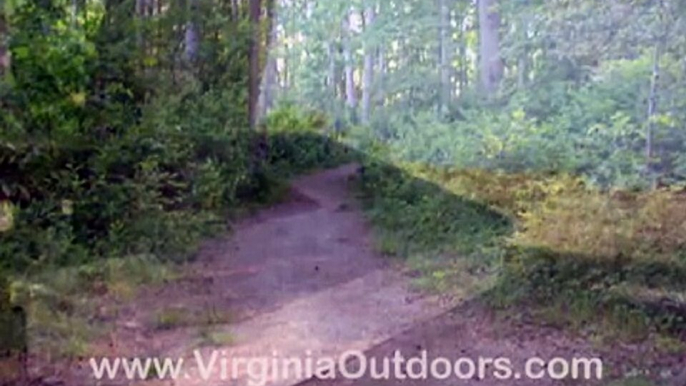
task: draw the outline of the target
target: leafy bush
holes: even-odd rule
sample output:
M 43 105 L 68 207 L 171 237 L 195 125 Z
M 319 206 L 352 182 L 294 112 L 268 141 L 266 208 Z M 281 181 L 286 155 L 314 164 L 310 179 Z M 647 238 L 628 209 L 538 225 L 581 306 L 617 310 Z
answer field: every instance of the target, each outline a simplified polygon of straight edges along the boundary
M 392 253 L 407 257 L 418 252 L 427 251 L 436 255 L 444 254 L 470 256 L 484 266 L 492 265 L 498 260 L 492 252 L 499 242 L 498 238 L 508 233 L 510 228 L 510 222 L 505 216 L 491 209 L 484 203 L 472 200 L 468 197 L 455 195 L 437 181 L 423 179 L 415 174 L 416 166 L 406 165 L 406 169 L 399 169 L 371 159 L 366 163 L 361 186 L 372 223 L 400 244 L 394 248 Z
M 64 2 L 19 2 L 10 11 L 12 64 L 9 75 L 2 77 L 2 107 L 0 139 L 0 265 L 16 275 L 59 265 L 83 264 L 101 258 L 153 253 L 162 259 L 177 259 L 187 255 L 200 237 L 217 228 L 226 212 L 239 208 L 239 192 L 252 184 L 258 173 L 252 166 L 254 134 L 247 127 L 247 101 L 242 91 L 247 73 L 247 62 L 216 58 L 217 67 L 205 66 L 201 72 L 185 71 L 181 83 L 173 63 L 154 61 L 172 53 L 161 46 L 156 59 L 138 49 L 136 38 L 143 38 L 146 31 L 130 24 L 128 4 L 103 7 L 92 3 L 74 10 L 80 13 L 73 20 Z M 242 52 L 236 43 L 247 43 L 248 29 L 240 27 L 230 37 L 203 46 L 203 54 L 218 55 L 232 50 Z M 180 15 L 174 8 L 159 23 L 172 22 Z M 156 33 L 167 33 L 163 27 Z
M 393 166 L 377 161 L 368 163 L 361 181 L 371 220 L 376 227 L 382 252 L 418 259 L 432 267 L 426 274 L 431 281 L 465 281 L 464 272 L 450 268 L 468 260 L 467 270 L 490 272 L 496 284 L 486 292 L 494 305 L 527 305 L 522 310 L 543 311 L 549 308 L 551 318 L 577 324 L 580 328 L 593 321 L 607 323 L 611 330 L 619 332 L 616 325 L 627 325 L 632 337 L 645 337 L 651 330 L 680 335 L 686 331 L 683 278 L 686 274 L 685 201 L 681 192 L 665 190 L 642 192 L 619 190 L 604 192 L 587 185 L 582 179 L 566 174 L 509 173 L 397 163 Z
M 519 245 L 533 245 L 566 253 L 578 253 L 590 256 L 600 256 L 606 259 L 622 258 L 635 260 L 656 261 L 678 257 L 686 245 L 686 238 L 683 231 L 686 227 L 686 215 L 683 210 L 686 204 L 682 195 L 667 191 L 658 191 L 642 194 L 627 192 L 617 192 L 611 196 L 592 191 L 580 193 L 552 196 L 542 202 L 531 211 L 520 216 L 522 231 L 514 238 Z
M 191 94 L 187 96 L 196 114 L 215 117 L 218 121 L 199 127 L 195 115 L 184 115 L 189 103 L 170 104 L 168 108 L 176 110 L 175 114 L 161 109 L 159 114 L 147 113 L 140 125 L 119 136 L 100 141 L 88 140 L 76 148 L 47 146 L 16 142 L 7 145 L 7 150 L 0 159 L 7 176 L 3 181 L 4 201 L 14 202 L 13 226 L 1 234 L 3 247 L 0 252 L 4 264 L 18 264 L 17 268 L 39 263 L 78 263 L 88 259 L 90 253 L 103 254 L 163 252 L 194 244 L 178 236 L 194 238 L 203 233 L 200 229 L 211 217 L 201 212 L 217 212 L 236 205 L 236 196 L 240 185 L 250 178 L 248 168 L 250 133 L 246 130 L 215 125 L 222 120 L 207 102 L 217 104 L 222 95 L 202 95 L 197 98 Z
M 266 119 L 265 124 L 268 131 L 267 137 L 268 155 L 267 164 L 269 164 L 275 173 L 283 175 L 306 171 L 316 168 L 334 166 L 354 159 L 355 155 L 353 151 L 335 140 L 333 133 L 329 131 L 328 123 L 324 117 L 318 113 L 304 112 L 293 107 L 286 107 L 273 111 Z
M 652 59 L 648 54 L 634 60 L 607 61 L 596 71 L 592 80 L 581 84 L 572 81 L 543 79 L 531 87 L 514 92 L 492 103 L 475 103 L 468 97 L 462 99 L 449 120 L 428 110 L 409 115 L 401 111 L 375 124 L 376 138 L 388 144 L 396 160 L 452 166 L 462 169 L 484 169 L 494 171 L 548 173 L 570 173 L 582 176 L 590 183 L 600 187 L 645 188 L 651 183 L 646 174 L 646 108 Z M 664 112 L 653 117 L 655 158 L 653 167 L 664 183 L 672 184 L 682 180 L 682 157 L 685 141 L 684 132 L 683 99 L 670 94 L 670 98 L 661 105 Z M 680 68 L 674 58 L 665 57 L 662 76 L 675 82 L 679 77 Z

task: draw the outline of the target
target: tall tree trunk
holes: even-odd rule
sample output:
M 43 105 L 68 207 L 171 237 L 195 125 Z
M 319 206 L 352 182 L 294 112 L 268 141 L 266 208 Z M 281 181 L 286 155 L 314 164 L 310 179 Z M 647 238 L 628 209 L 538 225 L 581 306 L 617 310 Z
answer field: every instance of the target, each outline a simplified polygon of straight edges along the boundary
M 333 41 L 328 41 L 327 44 L 328 68 L 327 79 L 327 87 L 329 88 L 333 98 L 337 97 L 337 84 L 335 56 L 335 49 Z
M 517 71 L 517 88 L 523 91 L 526 87 L 528 77 L 528 64 L 526 52 L 520 55 L 518 60 Z
M 370 119 L 372 93 L 374 70 L 374 47 L 368 40 L 365 44 L 365 51 L 363 75 L 362 113 L 361 120 L 363 124 L 368 124 Z M 371 29 L 375 19 L 375 9 L 371 4 L 364 13 L 365 25 L 365 29 L 367 30 Z
M 77 16 L 79 11 L 79 7 L 78 0 L 71 0 L 71 10 L 70 21 L 72 28 L 76 26 L 77 22 Z
M 467 89 L 469 85 L 469 75 L 468 77 L 469 60 L 467 56 L 467 34 L 469 30 L 466 14 L 461 17 L 461 26 L 459 52 L 460 57 L 459 80 L 459 92 L 462 96 Z
M 197 23 L 197 0 L 189 0 L 188 20 L 186 26 L 184 41 L 185 43 L 185 47 L 184 56 L 186 61 L 191 65 L 196 61 L 198 52 L 199 42 L 199 35 Z
M 529 17 L 527 12 L 523 12 L 519 21 L 519 35 L 524 43 L 523 47 L 518 59 L 517 70 L 518 79 L 517 83 L 520 90 L 525 89 L 528 79 L 528 75 L 529 67 L 528 62 L 529 58 L 528 45 L 528 39 Z M 528 0 L 523 0 L 523 5 L 528 5 Z
M 336 126 L 340 122 L 341 114 L 338 100 L 340 95 L 338 91 L 339 85 L 339 71 L 337 71 L 336 61 L 337 55 L 337 50 L 334 36 L 327 43 L 328 68 L 327 73 L 327 86 L 330 99 L 328 106 L 329 110 L 333 115 L 336 120 Z M 338 130 L 338 126 L 334 127 Z
M 345 65 L 345 82 L 346 100 L 347 106 L 354 121 L 355 110 L 357 106 L 357 102 L 354 78 L 354 64 L 351 44 L 352 36 L 352 32 L 350 23 L 350 19 L 352 15 L 352 11 L 345 17 L 344 24 L 344 28 L 345 34 L 343 48 L 343 53 Z
M 439 70 L 440 74 L 439 97 L 439 109 L 441 114 L 446 114 L 451 96 L 451 72 L 452 74 L 451 63 L 452 59 L 450 54 L 452 51 L 451 43 L 450 12 L 450 8 L 448 4 L 448 0 L 438 0 L 439 16 Z
M 488 94 L 492 94 L 497 90 L 503 75 L 503 62 L 500 53 L 499 31 L 500 25 L 500 16 L 496 8 L 497 4 L 497 0 L 478 0 L 479 6 L 478 10 L 479 14 L 480 42 L 480 72 L 483 90 Z
M 236 22 L 239 18 L 239 0 L 230 0 L 231 10 L 232 19 Z
M 376 96 L 377 102 L 377 106 L 383 106 L 385 99 L 385 78 L 387 67 L 385 55 L 385 51 L 381 45 L 378 49 L 377 58 L 378 65 L 377 66 Z
M 339 72 L 338 76 L 337 77 L 337 81 L 338 85 L 337 86 L 339 90 L 339 95 L 341 95 L 346 101 L 346 107 L 347 105 L 347 91 L 346 87 L 347 85 L 346 80 L 346 76 L 345 69 L 343 72 Z
M 658 42 L 655 47 L 649 96 L 648 101 L 648 105 L 646 129 L 646 144 L 645 148 L 646 164 L 646 168 L 648 176 L 652 188 L 655 188 L 657 184 L 657 179 L 655 175 L 654 164 L 654 118 L 657 113 L 658 105 L 658 83 L 660 75 L 660 61 L 662 49 L 662 42 Z
M 290 80 L 291 75 L 290 74 L 290 52 L 289 45 L 285 43 L 284 47 L 283 68 L 282 74 L 280 74 L 282 88 L 286 90 L 290 88 L 291 81 Z M 286 40 L 286 37 L 283 38 Z
M 147 0 L 135 0 L 135 14 L 138 21 L 138 27 L 136 31 L 136 39 L 138 48 L 142 54 L 145 52 L 145 43 L 143 33 L 143 24 L 145 20 L 145 15 L 147 7 Z
M 260 30 L 261 0 L 250 0 L 250 20 L 252 29 L 249 56 L 249 83 L 248 114 L 250 127 L 255 129 L 257 121 L 257 107 L 259 95 L 260 75 Z
M 282 29 L 283 55 L 281 59 L 281 69 L 277 72 L 279 76 L 279 81 L 280 89 L 287 91 L 289 88 L 290 67 L 291 61 L 290 62 L 291 51 L 289 43 L 289 34 L 290 28 L 288 21 L 292 19 L 291 14 L 285 14 L 285 12 L 293 12 L 289 9 L 291 4 L 285 0 L 280 0 L 280 4 L 282 4 L 280 11 L 282 14 Z
M 669 25 L 666 21 L 666 11 L 664 1 L 659 1 L 659 25 L 662 31 L 657 37 L 655 42 L 652 72 L 648 104 L 646 128 L 646 143 L 645 147 L 646 163 L 646 169 L 650 184 L 652 189 L 656 189 L 659 183 L 655 162 L 655 150 L 654 146 L 655 128 L 655 117 L 658 112 L 659 90 L 659 81 L 661 73 L 661 58 L 666 46 L 669 33 Z
M 267 16 L 269 24 L 269 32 L 266 43 L 267 51 L 267 62 L 265 68 L 265 74 L 262 85 L 259 104 L 260 106 L 258 121 L 267 115 L 268 111 L 272 109 L 274 102 L 276 86 L 278 79 L 276 56 L 275 50 L 278 38 L 277 33 L 278 24 L 277 23 L 277 16 L 275 0 L 268 0 L 267 9 Z
M 9 28 L 7 18 L 4 11 L 4 7 L 0 7 L 0 78 L 4 76 L 9 70 L 10 64 L 10 53 L 8 45 L 9 39 Z

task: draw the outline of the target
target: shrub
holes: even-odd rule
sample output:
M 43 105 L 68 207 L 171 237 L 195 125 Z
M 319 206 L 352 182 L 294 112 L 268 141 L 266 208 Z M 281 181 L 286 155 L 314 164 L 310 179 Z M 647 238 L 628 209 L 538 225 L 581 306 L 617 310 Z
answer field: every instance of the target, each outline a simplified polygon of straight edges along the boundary
M 406 257 L 419 251 L 428 251 L 436 255 L 444 254 L 472 256 L 486 266 L 496 262 L 491 253 L 499 237 L 509 232 L 510 223 L 506 217 L 490 208 L 482 202 L 473 200 L 468 197 L 454 194 L 441 181 L 421 178 L 421 174 L 431 169 L 408 165 L 401 169 L 372 160 L 366 164 L 361 183 L 372 223 L 401 244 L 397 252 Z
M 315 168 L 332 166 L 355 159 L 355 152 L 335 140 L 333 132 L 328 129 L 326 120 L 320 114 L 300 111 L 292 107 L 286 107 L 273 111 L 266 119 L 265 124 L 267 129 L 268 153 L 267 163 L 276 174 L 286 175 L 310 170 Z
M 422 267 L 422 282 L 441 282 L 440 288 L 460 287 L 448 283 L 455 281 L 465 282 L 463 260 L 471 262 L 465 269 L 490 272 L 490 277 L 496 276 L 495 285 L 486 292 L 493 304 L 527 306 L 518 308 L 582 328 L 592 322 L 597 322 L 627 338 L 645 337 L 651 330 L 680 335 L 686 331 L 683 278 L 686 274 L 686 216 L 684 195 L 678 191 L 663 190 L 643 192 L 621 190 L 603 191 L 588 185 L 583 179 L 566 174 L 507 173 L 473 169 L 448 168 L 395 162 L 394 166 L 371 160 L 361 179 L 371 220 L 378 230 L 380 248 L 386 253 L 408 257 L 414 265 Z M 624 330 L 615 328 L 618 324 L 627 326 Z

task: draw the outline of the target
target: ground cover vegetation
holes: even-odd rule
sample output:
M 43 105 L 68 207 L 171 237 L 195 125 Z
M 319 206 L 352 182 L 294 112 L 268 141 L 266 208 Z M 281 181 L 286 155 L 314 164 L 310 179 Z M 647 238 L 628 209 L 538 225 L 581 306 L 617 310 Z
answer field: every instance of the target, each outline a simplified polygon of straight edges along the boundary
M 379 251 L 406 259 L 421 283 L 446 293 L 468 285 L 494 307 L 573 330 L 604 343 L 650 341 L 661 352 L 683 352 L 686 339 L 686 198 L 684 191 L 686 172 L 686 2 L 679 0 L 548 1 L 302 0 L 150 0 L 62 1 L 14 0 L 2 2 L 0 21 L 0 259 L 3 280 L 0 312 L 10 316 L 14 305 L 28 306 L 29 326 L 37 337 L 71 337 L 70 356 L 83 351 L 85 329 L 72 326 L 75 316 L 87 321 L 91 314 L 83 303 L 84 287 L 122 299 L 130 298 L 138 284 L 174 276 L 170 263 L 188 260 L 201 238 L 227 228 L 227 218 L 278 195 L 284 185 L 278 179 L 353 158 L 361 159 L 360 192 L 376 230 Z M 170 325 L 177 317 L 171 312 L 160 317 L 160 325 Z
M 266 120 L 264 111 L 257 111 L 257 89 L 249 85 L 259 82 L 265 56 L 272 3 L 249 1 L 62 1 L 16 0 L 0 2 L 0 260 L 2 347 L 20 352 L 31 346 L 31 352 L 52 358 L 83 356 L 93 338 L 107 330 L 108 317 L 96 312 L 102 297 L 121 303 L 133 299 L 139 286 L 160 284 L 181 275 L 178 265 L 193 258 L 201 239 L 229 230 L 232 221 L 253 208 L 274 201 L 284 190 L 284 177 L 331 162 L 328 141 L 315 134 L 328 124 L 321 115 L 306 112 L 274 113 Z
M 283 0 L 273 32 L 272 81 L 278 101 L 328 112 L 344 140 L 367 155 L 361 186 L 370 217 L 377 227 L 379 249 L 387 254 L 401 256 L 422 273 L 420 282 L 445 291 L 466 285 L 465 271 L 473 273 L 490 303 L 511 313 L 523 312 L 545 322 L 574 329 L 602 341 L 652 341 L 662 350 L 683 350 L 685 320 L 684 285 L 684 143 L 686 78 L 684 1 L 456 1 L 444 0 L 334 1 L 323 2 Z

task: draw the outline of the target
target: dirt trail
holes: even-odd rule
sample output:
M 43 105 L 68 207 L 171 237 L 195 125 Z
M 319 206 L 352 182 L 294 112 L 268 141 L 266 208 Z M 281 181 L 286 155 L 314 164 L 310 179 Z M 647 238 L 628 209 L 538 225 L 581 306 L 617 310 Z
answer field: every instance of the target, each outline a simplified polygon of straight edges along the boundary
M 356 165 L 349 165 L 302 177 L 293 181 L 289 198 L 283 203 L 264 210 L 239 223 L 233 232 L 225 238 L 209 242 L 200 252 L 197 261 L 185 268 L 185 276 L 160 288 L 145 290 L 133 303 L 118 311 L 117 328 L 100 350 L 103 356 L 183 357 L 187 360 L 183 371 L 189 375 L 176 380 L 129 382 L 122 379 L 97 383 L 92 378 L 84 384 L 115 385 L 131 384 L 152 385 L 248 385 L 246 374 L 241 374 L 239 379 L 223 379 L 218 366 L 208 382 L 200 376 L 194 354 L 197 348 L 208 361 L 212 351 L 221 352 L 221 358 L 254 357 L 307 357 L 335 356 L 347 350 L 366 350 L 415 325 L 445 312 L 447 303 L 412 289 L 408 279 L 388 264 L 388 260 L 373 251 L 370 230 L 350 189 Z M 209 330 L 231 337 L 229 342 L 203 342 L 202 331 Z M 291 377 L 267 384 L 274 385 L 291 385 L 303 380 Z M 89 364 L 80 362 L 80 380 L 89 375 Z M 176 321 L 179 310 L 185 315 L 194 315 L 192 322 Z M 212 326 L 202 326 L 205 315 L 214 320 Z M 160 321 L 165 315 L 171 325 L 160 328 Z
M 250 272 L 220 283 L 239 301 L 232 306 L 239 315 L 251 315 L 247 319 L 226 328 L 235 339 L 230 346 L 220 348 L 228 358 L 272 357 L 276 353 L 279 358 L 336 356 L 347 350 L 365 350 L 407 329 L 416 323 L 440 314 L 445 308 L 433 297 L 422 296 L 411 290 L 406 279 L 385 264 L 384 260 L 372 251 L 368 229 L 349 190 L 349 176 L 354 173 L 355 166 L 347 166 L 301 178 L 293 182 L 294 200 L 257 216 L 237 229 L 227 254 L 217 249 L 212 270 L 223 263 L 240 272 L 243 268 Z M 210 384 L 248 384 L 245 378 L 221 382 L 221 374 L 215 374 L 218 378 Z M 199 377 L 190 377 L 196 379 L 176 383 L 180 385 L 208 384 Z M 301 379 L 292 378 L 268 383 L 276 385 L 293 384 Z M 207 358 L 210 352 L 214 348 L 204 350 Z
M 500 319 L 474 301 L 457 306 L 413 290 L 408 278 L 373 251 L 370 231 L 350 190 L 350 177 L 355 171 L 354 164 L 296 179 L 293 183 L 290 199 L 241 222 L 230 236 L 208 243 L 182 279 L 143 294 L 131 305 L 121 312 L 109 345 L 103 348 L 103 356 L 136 355 L 186 358 L 185 377 L 176 380 L 132 382 L 127 381 L 72 383 L 94 385 L 123 384 L 191 386 L 198 385 L 249 385 L 244 365 L 238 379 L 222 379 L 220 361 L 232 372 L 233 358 L 271 358 L 336 356 L 347 350 L 366 351 L 370 357 L 392 357 L 395 350 L 400 350 L 407 358 L 427 349 L 432 357 L 443 356 L 448 358 L 509 357 L 519 367 L 528 356 L 546 358 L 600 355 L 586 343 L 571 338 L 558 330 L 533 327 L 515 320 Z M 387 384 L 433 385 L 437 384 L 522 385 L 559 385 L 553 380 L 487 380 L 459 382 L 455 379 L 410 381 L 406 380 L 376 381 L 366 378 L 359 380 L 290 379 L 269 380 L 268 385 L 282 386 L 303 383 L 308 385 Z M 231 337 L 230 341 L 209 344 L 199 337 L 206 328 L 195 323 L 159 328 L 160 315 L 171 307 L 192 315 L 214 315 L 212 330 Z M 208 381 L 202 378 L 194 354 L 197 348 L 207 362 L 213 350 L 221 355 Z M 598 384 L 586 380 L 563 384 Z M 89 366 L 82 364 L 82 376 Z M 272 364 L 267 364 L 267 373 L 271 373 Z

